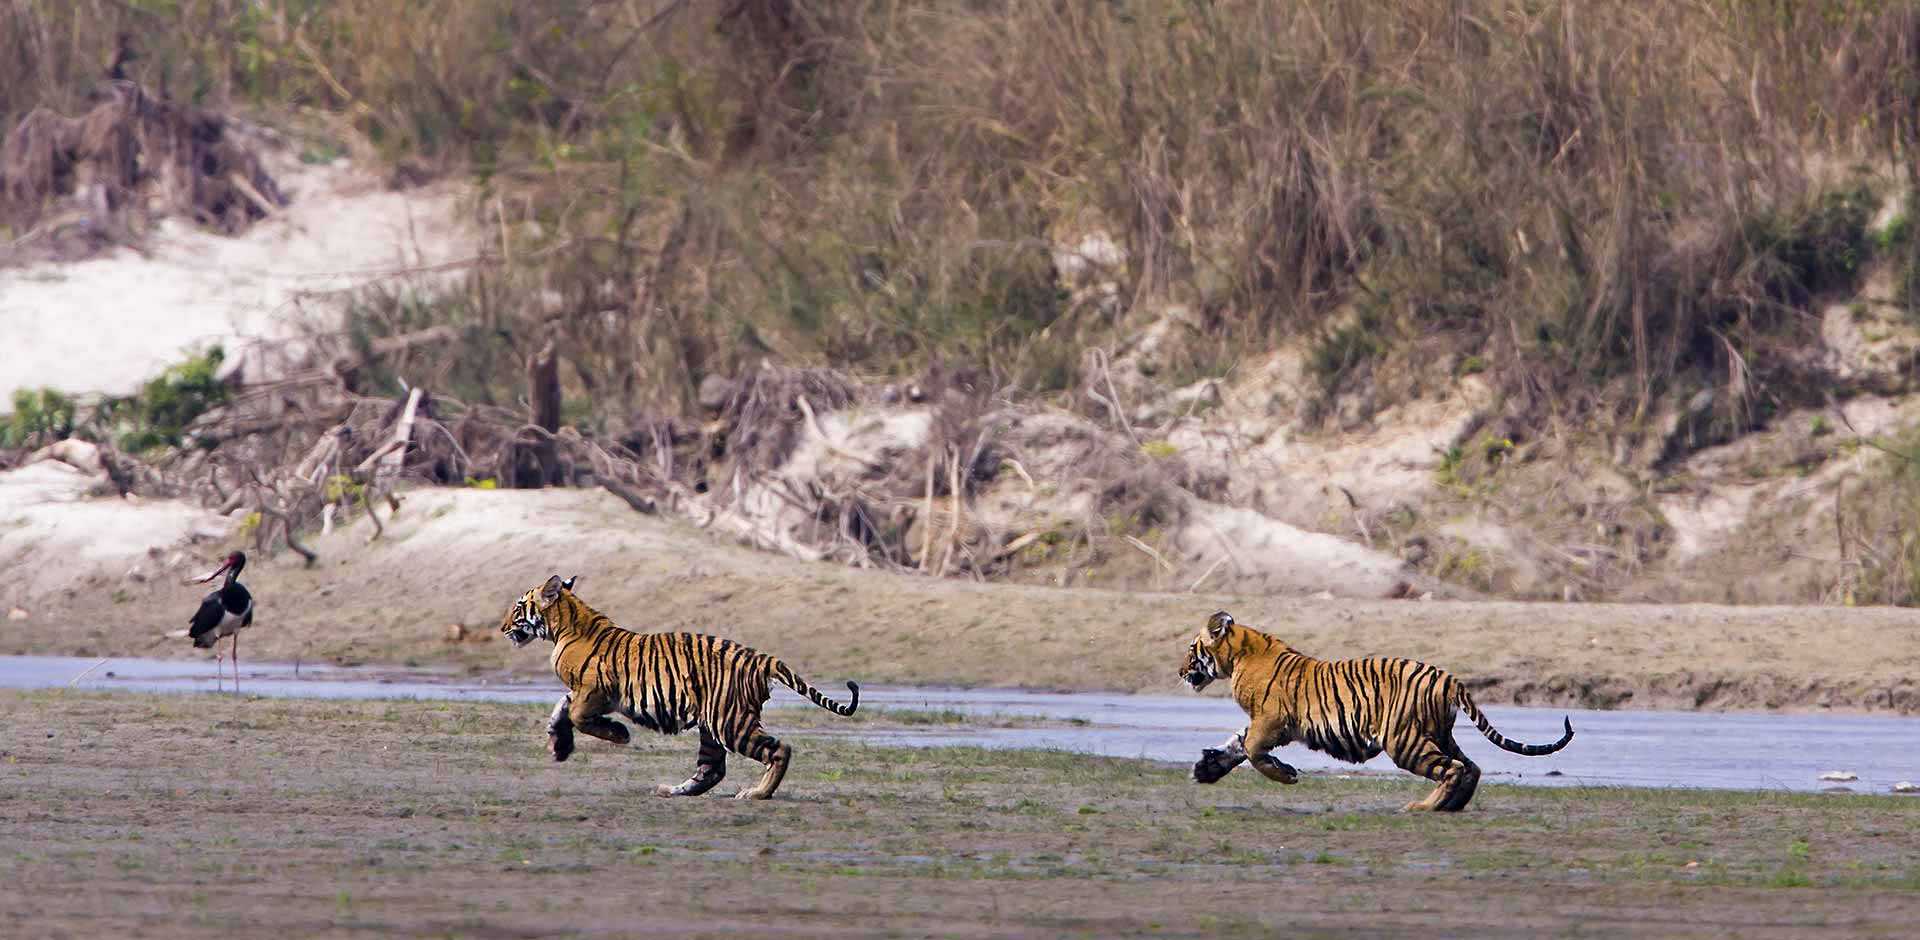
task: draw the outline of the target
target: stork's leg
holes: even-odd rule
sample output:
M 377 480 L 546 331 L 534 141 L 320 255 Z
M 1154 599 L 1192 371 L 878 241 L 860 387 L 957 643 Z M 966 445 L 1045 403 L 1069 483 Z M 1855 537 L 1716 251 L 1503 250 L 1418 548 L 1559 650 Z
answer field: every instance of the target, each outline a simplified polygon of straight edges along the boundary
M 224 653 L 217 648 L 217 639 L 214 644 L 214 648 L 216 652 L 216 692 L 223 691 L 224 687 Z
M 232 645 L 232 660 L 234 672 L 235 684 L 235 694 L 239 695 L 239 673 L 237 647 L 239 633 L 237 630 L 232 636 L 233 640 Z

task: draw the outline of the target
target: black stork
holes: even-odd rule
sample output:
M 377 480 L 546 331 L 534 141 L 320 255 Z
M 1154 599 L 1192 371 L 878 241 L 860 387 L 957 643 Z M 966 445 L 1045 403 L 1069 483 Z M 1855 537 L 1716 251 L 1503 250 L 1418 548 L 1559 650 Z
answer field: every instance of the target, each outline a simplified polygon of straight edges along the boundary
M 237 637 L 239 629 L 251 625 L 254 606 L 252 596 L 236 579 L 247 562 L 244 553 L 236 551 L 230 554 L 221 566 L 203 578 L 196 579 L 191 583 L 206 583 L 225 573 L 226 577 L 222 587 L 207 594 L 190 622 L 188 634 L 196 648 L 215 647 L 219 639 L 229 636 L 233 637 L 232 651 L 236 694 L 238 690 Z M 216 647 L 216 670 L 220 668 L 221 657 Z

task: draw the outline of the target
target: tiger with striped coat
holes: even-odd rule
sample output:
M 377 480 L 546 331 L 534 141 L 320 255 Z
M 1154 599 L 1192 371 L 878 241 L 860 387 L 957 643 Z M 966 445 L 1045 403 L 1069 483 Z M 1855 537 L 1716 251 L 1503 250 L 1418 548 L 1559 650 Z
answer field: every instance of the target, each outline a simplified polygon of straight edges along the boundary
M 1461 751 L 1452 734 L 1457 711 L 1462 711 L 1491 742 L 1505 750 L 1527 756 L 1547 755 L 1565 747 L 1574 735 L 1568 719 L 1563 737 L 1551 745 L 1528 745 L 1510 741 L 1494 729 L 1458 680 L 1441 669 L 1407 659 L 1389 658 L 1325 661 L 1302 654 L 1271 635 L 1237 624 L 1227 611 L 1215 612 L 1189 647 L 1178 674 L 1197 692 L 1219 678 L 1229 680 L 1233 699 L 1249 717 L 1248 725 L 1219 748 L 1206 748 L 1191 772 L 1196 783 L 1213 784 L 1244 761 L 1270 780 L 1286 784 L 1298 782 L 1296 769 L 1270 755 L 1272 749 L 1296 741 L 1341 760 L 1359 764 L 1385 752 L 1398 767 L 1436 781 L 1437 786 L 1425 799 L 1407 804 L 1405 810 L 1460 811 L 1473 798 L 1480 776 L 1479 768 Z
M 574 730 L 623 746 L 631 740 L 627 727 L 607 716 L 620 714 L 639 726 L 670 735 L 697 727 L 700 739 L 696 770 L 683 784 L 656 787 L 659 796 L 695 796 L 709 791 L 725 777 L 728 750 L 767 765 L 759 783 L 736 794 L 741 799 L 771 799 L 791 763 L 791 748 L 762 729 L 761 711 L 770 694 L 770 679 L 781 682 L 819 706 L 840 715 L 851 716 L 859 705 L 859 685 L 847 682 L 852 698 L 845 706 L 831 700 L 774 657 L 720 637 L 688 633 L 635 633 L 622 628 L 577 597 L 572 590 L 576 579 L 552 577 L 509 607 L 500 630 L 518 648 L 538 639 L 552 640 L 551 666 L 570 692 L 555 706 L 548 724 L 550 750 L 555 761 L 565 761 L 574 750 Z

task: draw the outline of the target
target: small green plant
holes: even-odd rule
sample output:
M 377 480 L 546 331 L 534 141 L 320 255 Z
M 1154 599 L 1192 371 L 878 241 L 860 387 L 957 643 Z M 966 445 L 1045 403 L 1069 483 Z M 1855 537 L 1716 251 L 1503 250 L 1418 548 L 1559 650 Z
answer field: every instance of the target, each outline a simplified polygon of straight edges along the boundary
M 1766 882 L 1769 887 L 1782 888 L 1791 888 L 1810 887 L 1813 882 L 1806 872 L 1798 864 L 1783 867 L 1775 872 Z
M 466 485 L 471 488 L 483 490 L 495 490 L 498 486 L 497 480 L 493 478 L 475 478 L 470 476 L 465 479 Z
M 1832 427 L 1824 415 L 1815 415 L 1811 421 L 1809 431 L 1810 435 L 1816 437 L 1824 436 L 1832 433 Z
M 1146 441 L 1140 445 L 1140 450 L 1145 456 L 1157 460 L 1170 458 L 1177 455 L 1178 450 L 1171 442 L 1164 440 Z
M 328 478 L 325 485 L 325 497 L 328 502 L 352 501 L 361 499 L 366 485 L 355 480 L 352 476 L 344 474 L 335 474 Z
M 1907 215 L 1903 212 L 1894 216 L 1885 226 L 1874 233 L 1874 243 L 1877 252 L 1886 253 L 1905 244 L 1911 236 L 1911 227 Z
M 1381 321 L 1377 311 L 1359 316 L 1354 322 L 1338 327 L 1315 342 L 1309 353 L 1307 369 L 1318 381 L 1323 391 L 1330 392 L 1336 390 L 1347 374 L 1360 365 L 1383 356 L 1387 349 L 1386 341 L 1380 332 Z
M 1872 247 L 1866 230 L 1876 202 L 1870 191 L 1860 186 L 1824 193 L 1809 207 L 1797 213 L 1784 212 L 1754 220 L 1748 234 L 1758 257 L 1772 257 L 1771 273 L 1766 277 L 1772 292 L 1781 297 L 1808 296 L 1852 284 Z
M 1467 355 L 1460 363 L 1457 370 L 1458 376 L 1465 376 L 1479 374 L 1485 372 L 1488 367 L 1487 361 L 1479 355 Z
M 1488 555 L 1475 548 L 1470 548 L 1444 557 L 1435 571 L 1441 578 L 1475 585 L 1484 589 L 1491 587 L 1492 565 Z
M 309 143 L 303 147 L 299 155 L 300 162 L 307 165 L 326 165 L 345 155 L 345 148 L 332 140 L 320 140 Z
M 1457 490 L 1464 488 L 1465 483 L 1461 476 L 1462 463 L 1465 455 L 1463 449 L 1457 445 L 1451 445 L 1441 455 L 1441 460 L 1435 471 L 1437 482 L 1444 487 Z
M 146 383 L 137 395 L 112 409 L 115 416 L 132 425 L 121 437 L 121 447 L 132 452 L 163 446 L 178 446 L 183 443 L 185 430 L 199 416 L 226 402 L 228 390 L 216 377 L 224 358 L 222 347 L 214 346 L 205 353 L 191 356 L 184 361 L 168 368 L 159 376 Z
M 895 720 L 907 725 L 939 725 L 964 723 L 969 719 L 966 714 L 954 709 L 884 709 L 876 712 L 876 717 Z
M 37 390 L 19 389 L 14 392 L 12 400 L 13 410 L 4 423 L 0 423 L 0 446 L 18 447 L 43 445 L 65 438 L 74 431 L 75 405 L 69 397 L 51 388 L 42 388 Z

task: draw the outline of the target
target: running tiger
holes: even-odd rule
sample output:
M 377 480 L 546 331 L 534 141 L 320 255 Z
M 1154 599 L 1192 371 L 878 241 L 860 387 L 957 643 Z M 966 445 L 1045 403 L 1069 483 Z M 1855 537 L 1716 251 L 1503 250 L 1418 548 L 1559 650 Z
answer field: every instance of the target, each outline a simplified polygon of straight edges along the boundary
M 1249 725 L 1219 748 L 1206 748 L 1192 770 L 1196 783 L 1213 784 L 1245 760 L 1266 778 L 1288 785 L 1297 782 L 1297 771 L 1268 752 L 1295 740 L 1346 762 L 1361 763 L 1384 752 L 1401 768 L 1436 781 L 1439 785 L 1424 799 L 1406 805 L 1405 810 L 1462 811 L 1475 793 L 1481 772 L 1456 744 L 1452 732 L 1457 707 L 1495 746 L 1532 757 L 1564 749 L 1574 735 L 1568 719 L 1563 737 L 1549 746 L 1513 743 L 1494 730 L 1460 683 L 1444 670 L 1410 660 L 1390 658 L 1324 661 L 1304 655 L 1273 636 L 1237 624 L 1227 611 L 1215 612 L 1190 647 L 1178 675 L 1198 692 L 1217 679 L 1229 679 L 1233 699 L 1249 715 Z
M 768 799 L 774 794 L 789 766 L 792 749 L 763 730 L 760 712 L 770 693 L 769 678 L 776 679 L 823 708 L 843 716 L 853 715 L 859 703 L 859 687 L 849 680 L 850 702 L 841 706 L 805 682 L 780 660 L 723 638 L 689 633 L 638 634 L 621 628 L 573 594 L 575 579 L 552 577 L 541 587 L 527 592 L 508 609 L 500 631 L 519 648 L 537 638 L 553 640 L 552 666 L 570 692 L 556 705 L 548 724 L 550 750 L 555 761 L 565 761 L 574 749 L 573 729 L 622 746 L 631 740 L 627 727 L 606 716 L 620 713 L 639 726 L 672 735 L 697 726 L 701 739 L 694 775 L 678 786 L 658 786 L 659 796 L 695 796 L 707 792 L 724 779 L 728 749 L 767 766 L 758 784 L 735 795 L 743 799 Z

